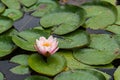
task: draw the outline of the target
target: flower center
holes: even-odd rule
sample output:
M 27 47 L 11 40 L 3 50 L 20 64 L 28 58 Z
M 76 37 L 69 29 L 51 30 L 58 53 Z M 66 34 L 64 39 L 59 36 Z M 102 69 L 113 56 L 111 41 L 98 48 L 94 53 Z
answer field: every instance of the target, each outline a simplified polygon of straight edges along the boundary
M 47 42 L 42 44 L 44 45 L 43 46 L 47 47 L 51 46 L 51 44 Z

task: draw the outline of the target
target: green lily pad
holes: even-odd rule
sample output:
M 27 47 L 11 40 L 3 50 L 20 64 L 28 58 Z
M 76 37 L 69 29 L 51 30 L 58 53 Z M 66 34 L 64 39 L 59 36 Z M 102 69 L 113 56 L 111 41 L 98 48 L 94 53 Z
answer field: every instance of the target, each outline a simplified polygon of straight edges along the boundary
M 28 61 L 29 55 L 23 54 L 19 54 L 21 55 L 17 55 L 11 58 L 10 61 L 11 62 L 16 63 L 22 65 L 26 65 L 27 66 L 28 65 Z
M 36 3 L 38 1 L 36 0 L 19 0 L 19 2 L 27 7 L 29 7 Z
M 52 80 L 49 78 L 44 76 L 34 75 L 29 77 L 28 77 L 24 80 Z
M 4 13 L 1 15 L 6 16 L 14 20 L 14 21 L 20 19 L 23 15 L 23 14 L 20 10 L 12 9 L 6 9 Z
M 20 9 L 21 7 L 19 2 L 17 1 L 19 0 L 0 0 L 9 8 L 16 9 Z
M 119 66 L 114 73 L 114 80 L 119 80 L 120 78 L 120 66 Z
M 4 76 L 0 71 L 0 80 L 4 80 Z
M 103 0 L 101 1 L 106 1 L 114 5 L 116 5 L 116 0 Z
M 44 60 L 42 56 L 38 54 L 34 54 L 30 56 L 28 62 L 30 67 L 35 71 L 41 74 L 48 75 L 49 76 L 53 76 L 57 74 L 66 68 L 66 61 L 64 57 L 60 55 L 59 56 L 56 52 L 55 54 L 47 58 L 47 60 Z
M 0 33 L 2 33 L 7 30 L 11 28 L 13 24 L 13 21 L 10 19 L 6 17 L 0 17 Z
M 89 42 L 89 38 L 86 32 L 85 32 L 81 30 L 76 30 L 78 31 L 75 31 L 72 33 L 62 36 L 60 37 L 62 38 L 58 38 L 59 44 L 59 48 L 67 49 L 76 48 L 82 47 L 86 46 Z
M 44 36 L 44 37 L 48 37 L 49 34 L 46 34 L 48 33 L 42 30 L 37 30 L 33 29 L 35 30 L 29 30 L 23 31 L 13 36 L 12 39 L 15 44 L 21 48 L 25 50 L 32 51 L 36 51 L 34 47 L 35 43 L 36 43 L 36 39 L 39 39 L 39 37 Z
M 10 36 L 0 36 L 0 57 L 1 57 L 5 56 L 11 53 L 16 47 L 12 41 L 12 40 Z
M 120 6 L 116 6 L 118 12 L 118 16 L 117 19 L 116 24 L 120 25 Z
M 41 17 L 47 14 L 56 10 L 58 6 L 57 5 L 56 3 L 40 3 L 36 10 L 34 10 L 36 11 L 31 14 L 32 15 L 36 17 Z
M 117 11 L 116 7 L 109 3 L 110 2 L 101 1 L 97 1 L 95 2 L 90 2 L 82 6 L 82 8 L 84 8 L 86 10 L 88 19 L 87 20 L 85 23 L 85 27 L 84 25 L 85 28 L 98 29 L 103 29 L 107 27 L 107 26 L 112 24 L 115 23 L 115 22 L 117 18 Z
M 103 74 L 100 73 L 96 71 L 85 69 L 81 70 L 83 69 L 79 70 L 69 71 L 63 72 L 57 75 L 54 79 L 55 80 L 106 80 Z
M 120 34 L 120 26 L 118 25 L 113 25 L 109 26 L 105 29 L 111 32 L 116 34 Z
M 111 63 L 119 54 L 114 53 L 110 51 L 102 51 L 94 49 L 77 49 L 79 50 L 74 50 L 73 54 L 76 59 L 86 64 L 93 65 L 103 65 Z
M 77 69 L 90 68 L 94 68 L 90 66 L 82 63 L 74 58 L 73 53 L 72 55 L 72 51 L 61 51 L 57 53 L 60 54 L 64 56 L 67 62 L 67 68 L 70 69 Z
M 2 13 L 5 9 L 5 5 L 4 4 L 0 2 L 0 13 Z
M 73 10 L 70 11 L 72 12 L 68 11 L 70 12 L 66 11 L 56 12 L 46 15 L 41 18 L 40 23 L 44 28 L 48 28 L 53 27 L 52 29 L 53 33 L 60 35 L 66 34 L 71 32 L 77 29 L 78 28 L 84 23 L 85 19 L 85 12 L 82 8 L 78 8 L 79 11 L 73 12 Z
M 94 34 L 90 35 L 90 37 L 91 41 L 89 47 L 100 50 L 107 51 L 112 51 L 113 53 L 117 51 L 119 51 L 119 46 L 117 42 L 113 36 L 108 34 Z
M 21 65 L 19 66 L 17 66 L 10 69 L 11 72 L 15 74 L 23 75 L 31 73 L 30 72 L 29 67 Z

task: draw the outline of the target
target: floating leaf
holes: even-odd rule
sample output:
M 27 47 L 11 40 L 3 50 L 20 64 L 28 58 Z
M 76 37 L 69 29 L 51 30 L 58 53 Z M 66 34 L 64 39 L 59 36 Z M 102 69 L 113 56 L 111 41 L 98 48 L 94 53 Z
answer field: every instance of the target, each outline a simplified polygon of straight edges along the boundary
M 106 80 L 103 74 L 99 73 L 99 72 L 87 69 L 82 69 L 78 70 L 74 70 L 73 72 L 71 71 L 69 71 L 63 72 L 57 75 L 54 79 L 55 80 Z
M 37 30 L 33 29 L 35 30 L 29 30 L 23 31 L 19 33 L 18 34 L 13 36 L 12 39 L 15 44 L 21 48 L 25 50 L 34 51 L 36 51 L 34 47 L 35 43 L 36 43 L 36 39 L 39 39 L 39 37 L 43 36 L 47 37 L 49 34 L 46 32 L 42 30 Z
M 27 7 L 30 7 L 31 6 L 37 2 L 37 0 L 20 0 L 18 1 Z
M 18 0 L 0 0 L 9 8 L 16 9 L 20 9 L 20 2 L 19 4 Z
M 103 0 L 101 1 L 106 1 L 114 5 L 116 5 L 116 0 Z
M 79 50 L 74 50 L 73 54 L 76 59 L 86 64 L 93 65 L 103 65 L 111 63 L 111 62 L 119 55 L 110 51 L 102 51 L 94 49 L 77 49 Z
M 16 47 L 12 41 L 12 40 L 10 36 L 0 36 L 0 57 L 1 57 L 5 56 L 11 53 Z
M 6 9 L 4 13 L 2 15 L 10 18 L 14 20 L 14 21 L 20 19 L 23 15 L 23 14 L 20 10 L 12 9 Z
M 57 5 L 56 3 L 52 4 L 54 3 L 40 3 L 38 7 L 31 15 L 32 15 L 36 17 L 41 17 L 47 14 L 56 10 L 58 6 Z
M 82 47 L 86 46 L 89 42 L 89 38 L 87 34 L 86 32 L 85 34 L 85 32 L 81 30 L 76 30 L 78 31 L 74 31 L 74 32 L 61 37 L 62 38 L 58 38 L 59 44 L 59 48 L 68 49 L 75 48 Z
M 23 54 L 19 54 L 21 55 L 17 55 L 11 58 L 10 61 L 11 62 L 12 62 L 22 65 L 26 65 L 27 67 L 28 63 L 28 59 L 29 55 Z
M 118 16 L 117 19 L 116 24 L 120 25 L 120 6 L 116 6 L 118 12 Z
M 35 75 L 28 77 L 24 80 L 52 80 L 48 78 L 48 77 L 36 75 Z
M 5 9 L 5 5 L 4 4 L 0 2 L 0 13 L 2 13 Z
M 22 75 L 29 74 L 30 72 L 29 67 L 21 65 L 19 66 L 17 66 L 9 70 L 12 72 L 12 73 Z
M 4 80 L 4 76 L 0 71 L 0 80 Z
M 57 12 L 49 14 L 41 18 L 40 23 L 44 28 L 48 28 L 53 27 L 53 33 L 60 35 L 66 34 L 75 30 L 78 28 L 84 23 L 85 19 L 85 12 L 82 8 L 78 8 L 78 7 L 76 8 L 80 11 L 78 12 L 76 11 L 75 13 L 73 9 L 71 9 L 71 12 L 69 11 L 70 12 L 63 10 L 63 12 Z
M 109 26 L 105 29 L 111 32 L 116 34 L 120 34 L 120 26 L 118 25 L 113 25 Z
M 0 33 L 2 33 L 7 30 L 11 28 L 13 24 L 13 21 L 10 19 L 6 17 L 0 17 Z
M 28 62 L 30 67 L 35 71 L 42 74 L 50 76 L 53 76 L 65 69 L 66 65 L 66 61 L 64 57 L 60 55 L 59 56 L 56 52 L 55 54 L 47 58 L 46 62 L 44 58 L 43 60 L 43 57 L 41 55 L 37 54 L 32 54 L 29 58 Z
M 100 50 L 108 51 L 112 51 L 113 53 L 117 51 L 119 51 L 119 46 L 117 42 L 113 36 L 108 34 L 94 34 L 90 35 L 90 37 L 91 41 L 89 47 Z
M 82 6 L 86 11 L 87 13 L 87 18 L 88 18 L 86 22 L 85 21 L 85 26 L 83 27 L 94 29 L 103 29 L 109 25 L 113 24 L 116 20 L 117 18 L 117 11 L 116 7 L 109 3 L 104 1 L 95 1 L 97 2 L 88 3 Z
M 120 78 L 120 66 L 119 66 L 114 73 L 114 80 L 119 80 Z
M 61 51 L 57 53 L 60 54 L 64 56 L 67 62 L 67 68 L 70 69 L 78 69 L 89 68 L 93 68 L 91 66 L 84 64 L 79 61 L 75 59 L 72 53 L 72 51 Z

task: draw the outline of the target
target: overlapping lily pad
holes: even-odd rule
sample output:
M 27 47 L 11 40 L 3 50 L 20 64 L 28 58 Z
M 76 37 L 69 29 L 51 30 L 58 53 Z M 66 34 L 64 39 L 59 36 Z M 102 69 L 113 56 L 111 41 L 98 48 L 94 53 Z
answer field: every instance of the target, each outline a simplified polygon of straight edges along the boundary
M 89 47 L 92 48 L 99 50 L 108 51 L 112 51 L 113 53 L 117 51 L 119 52 L 120 47 L 119 46 L 117 42 L 114 37 L 114 36 L 107 34 L 94 34 L 90 35 L 90 37 L 91 41 Z
M 36 40 L 37 39 L 39 39 L 39 37 L 44 36 L 44 37 L 48 37 L 49 34 L 46 32 L 42 30 L 25 30 L 27 31 L 23 31 L 13 36 L 12 39 L 15 44 L 21 48 L 25 50 L 34 51 L 36 51 L 34 47 Z
M 116 7 L 109 3 L 104 1 L 94 1 L 96 2 L 87 3 L 82 6 L 87 12 L 87 18 L 88 18 L 86 22 L 85 23 L 85 27 L 84 25 L 85 28 L 98 29 L 103 29 L 109 25 L 113 24 L 113 22 L 114 24 L 117 18 L 117 11 Z
M 86 64 L 93 65 L 103 65 L 111 63 L 118 55 L 119 54 L 116 54 L 110 51 L 102 51 L 94 49 L 77 49 L 79 50 L 75 50 L 73 53 L 74 57 L 78 60 Z
M 20 9 L 20 7 L 21 7 L 19 2 L 17 1 L 19 0 L 0 0 L 9 8 L 16 9 Z
M 52 80 L 49 78 L 44 76 L 34 75 L 29 77 L 28 77 L 24 80 Z
M 119 66 L 114 73 L 114 80 L 119 80 L 120 78 L 120 66 Z
M 13 20 L 10 19 L 6 17 L 0 17 L 0 33 L 2 33 L 7 30 L 11 28 L 13 24 Z
M 28 62 L 30 67 L 35 71 L 42 74 L 50 76 L 53 76 L 64 70 L 66 67 L 66 61 L 64 57 L 60 55 L 58 55 L 57 53 L 45 59 L 40 55 L 38 54 L 32 54 L 29 59 Z
M 2 13 L 5 9 L 5 5 L 4 4 L 0 2 L 0 13 Z
M 4 76 L 3 73 L 0 72 L 0 80 L 4 80 Z
M 36 17 L 41 17 L 47 14 L 56 10 L 58 6 L 57 3 L 53 2 L 55 3 L 40 3 L 38 7 L 37 5 L 37 9 L 35 9 L 35 10 L 31 15 L 35 16 Z
M 106 80 L 106 79 L 103 74 L 99 73 L 99 72 L 87 69 L 81 69 L 79 70 L 75 70 L 72 72 L 73 71 L 69 71 L 63 72 L 57 75 L 54 79 L 55 80 Z
M 59 43 L 59 47 L 65 49 L 77 48 L 86 46 L 89 42 L 89 37 L 87 33 L 81 30 L 76 30 L 78 31 L 75 31 L 72 33 L 62 36 L 60 37 L 62 38 L 58 38 Z
M 0 57 L 1 57 L 5 56 L 11 53 L 16 47 L 12 41 L 12 40 L 10 36 L 0 36 Z
M 12 9 L 6 9 L 4 13 L 1 15 L 6 16 L 14 20 L 14 21 L 20 19 L 23 15 L 23 14 L 20 10 Z
M 109 26 L 105 29 L 111 32 L 116 34 L 120 34 L 120 26 L 118 25 L 113 25 Z
M 38 1 L 36 0 L 19 0 L 19 2 L 27 7 L 29 7 L 36 3 Z
M 71 9 L 71 13 L 70 11 L 66 11 L 64 10 L 60 12 L 57 12 L 49 14 L 41 18 L 40 23 L 44 28 L 48 28 L 53 27 L 52 32 L 53 30 L 53 33 L 60 35 L 66 34 L 75 30 L 78 28 L 84 23 L 85 19 L 85 12 L 82 8 L 78 8 L 78 7 L 76 8 L 80 11 L 73 12 L 74 10 L 75 9 Z

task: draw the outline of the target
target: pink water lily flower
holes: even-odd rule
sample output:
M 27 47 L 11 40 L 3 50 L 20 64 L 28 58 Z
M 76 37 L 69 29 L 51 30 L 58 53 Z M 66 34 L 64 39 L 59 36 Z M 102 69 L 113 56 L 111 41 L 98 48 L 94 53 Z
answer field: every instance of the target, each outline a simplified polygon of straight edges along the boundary
M 58 46 L 58 42 L 56 38 L 53 38 L 53 36 L 51 36 L 47 39 L 44 37 L 40 37 L 38 41 L 38 39 L 36 39 L 36 43 L 35 48 L 39 53 L 47 57 L 53 54 L 59 49 Z

